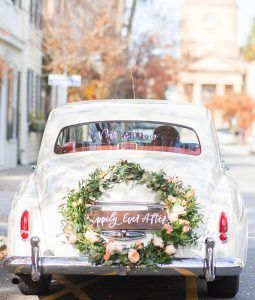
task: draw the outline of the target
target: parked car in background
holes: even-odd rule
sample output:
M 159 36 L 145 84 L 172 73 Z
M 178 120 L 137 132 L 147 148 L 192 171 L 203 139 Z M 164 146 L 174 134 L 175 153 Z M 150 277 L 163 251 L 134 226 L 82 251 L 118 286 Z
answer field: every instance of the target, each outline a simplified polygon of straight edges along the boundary
M 231 131 L 230 129 L 224 128 L 222 129 L 218 129 L 217 132 L 218 139 L 220 144 L 225 145 L 232 145 L 237 143 L 237 138 L 236 134 Z
M 188 104 L 170 104 L 164 101 L 140 100 L 106 100 L 74 103 L 53 110 L 49 116 L 43 137 L 36 170 L 33 174 L 22 182 L 14 198 L 9 219 L 8 244 L 8 255 L 3 266 L 15 275 L 21 291 L 26 294 L 44 294 L 50 287 L 52 274 L 70 274 L 91 275 L 111 273 L 127 276 L 136 275 L 177 275 L 179 269 L 185 269 L 206 280 L 209 294 L 218 297 L 234 297 L 239 290 L 239 275 L 246 264 L 247 246 L 247 219 L 242 197 L 236 184 L 223 170 L 216 133 L 210 113 L 203 106 Z
M 247 141 L 248 143 L 249 152 L 252 154 L 255 154 L 255 136 L 249 136 Z

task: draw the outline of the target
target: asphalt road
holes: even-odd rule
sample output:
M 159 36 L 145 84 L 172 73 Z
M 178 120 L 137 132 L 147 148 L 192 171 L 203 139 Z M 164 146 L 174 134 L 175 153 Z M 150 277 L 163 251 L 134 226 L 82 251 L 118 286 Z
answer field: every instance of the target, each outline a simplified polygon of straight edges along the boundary
M 41 299 L 45 300 L 58 299 L 64 300 L 81 299 L 101 300 L 105 299 L 112 300 L 127 299 L 131 300 L 146 299 L 174 299 L 172 300 L 185 299 L 193 300 L 200 299 L 214 299 L 207 296 L 206 285 L 204 280 L 193 277 L 186 277 L 182 276 L 166 278 L 167 277 L 117 277 L 113 276 L 97 277 L 74 276 L 70 277 L 58 276 L 53 278 L 52 287 L 50 293 L 43 297 L 21 295 L 16 285 L 11 284 L 12 276 L 3 270 L 1 263 L 0 266 L 0 299 Z M 234 299 L 243 300 L 250 300 L 255 299 L 255 284 L 254 277 L 255 255 L 255 187 L 254 181 L 255 163 L 255 158 L 249 157 L 237 157 L 233 155 L 229 158 L 231 169 L 230 174 L 239 181 L 241 181 L 241 186 L 248 215 L 249 227 L 249 244 L 247 265 L 241 275 L 240 289 L 238 294 Z M 246 183 L 250 180 L 249 184 Z

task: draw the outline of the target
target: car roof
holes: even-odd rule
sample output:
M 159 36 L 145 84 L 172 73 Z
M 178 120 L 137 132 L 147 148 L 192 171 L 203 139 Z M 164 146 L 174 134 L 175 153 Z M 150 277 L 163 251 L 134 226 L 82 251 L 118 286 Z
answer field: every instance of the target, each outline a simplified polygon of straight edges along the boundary
M 90 100 L 71 102 L 61 107 L 54 109 L 56 115 L 68 115 L 77 113 L 83 111 L 88 111 L 94 110 L 98 111 L 99 108 L 103 109 L 105 107 L 112 107 L 112 109 L 123 108 L 123 110 L 125 106 L 136 108 L 145 106 L 149 109 L 153 109 L 157 108 L 167 110 L 173 114 L 177 114 L 177 115 L 181 112 L 182 116 L 186 115 L 190 117 L 191 115 L 208 119 L 209 113 L 207 109 L 203 105 L 184 102 L 170 101 L 166 100 L 144 99 L 103 99 L 101 100 Z

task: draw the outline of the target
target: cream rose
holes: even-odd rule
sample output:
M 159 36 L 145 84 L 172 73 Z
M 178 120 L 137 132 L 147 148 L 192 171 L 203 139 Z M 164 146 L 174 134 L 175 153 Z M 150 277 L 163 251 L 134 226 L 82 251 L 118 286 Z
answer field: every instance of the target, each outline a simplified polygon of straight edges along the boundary
M 92 243 L 100 242 L 101 240 L 100 236 L 95 232 L 93 231 L 87 231 L 85 234 L 85 238 Z
M 174 222 L 178 220 L 178 214 L 174 213 L 167 213 L 169 221 L 172 222 Z
M 186 214 L 186 208 L 180 205 L 174 205 L 172 212 L 178 215 L 182 215 Z
M 169 256 L 175 254 L 177 250 L 176 249 L 173 245 L 167 245 L 165 249 L 165 254 L 166 252 Z
M 184 219 L 179 219 L 179 224 L 184 225 L 189 225 L 189 221 Z
M 164 247 L 164 243 L 161 237 L 157 237 L 157 236 L 153 238 L 153 245 L 157 247 L 162 248 Z
M 139 253 L 135 249 L 131 248 L 132 249 L 129 249 L 128 253 L 128 257 L 129 261 L 133 263 L 137 263 L 139 261 L 140 257 Z
M 73 244 L 75 244 L 77 241 L 77 236 L 74 234 L 70 234 L 68 238 L 69 242 Z
M 183 226 L 182 230 L 185 234 L 186 233 L 190 231 L 190 227 L 186 225 L 184 226 Z

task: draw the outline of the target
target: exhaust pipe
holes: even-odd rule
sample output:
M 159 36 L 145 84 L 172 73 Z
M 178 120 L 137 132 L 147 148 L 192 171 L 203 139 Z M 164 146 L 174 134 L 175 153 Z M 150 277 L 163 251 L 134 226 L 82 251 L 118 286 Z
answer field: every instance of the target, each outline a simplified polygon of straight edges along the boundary
M 15 277 L 12 279 L 12 284 L 18 284 L 20 282 L 19 278 Z

